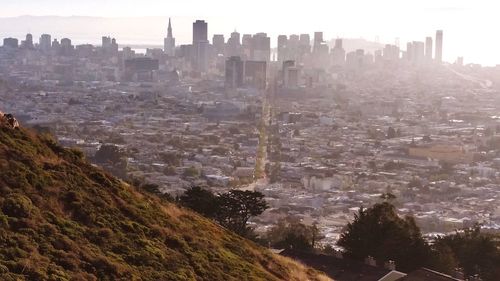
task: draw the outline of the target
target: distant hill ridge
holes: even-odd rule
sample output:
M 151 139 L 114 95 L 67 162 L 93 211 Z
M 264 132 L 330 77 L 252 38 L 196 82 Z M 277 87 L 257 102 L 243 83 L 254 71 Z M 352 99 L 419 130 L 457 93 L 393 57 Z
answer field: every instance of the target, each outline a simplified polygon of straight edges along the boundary
M 113 177 L 88 163 L 79 150 L 61 148 L 49 135 L 38 135 L 21 127 L 16 129 L 0 121 L 0 280 L 210 280 L 329 280 L 324 275 L 286 258 L 275 255 L 269 251 L 222 228 L 205 218 L 141 191 Z

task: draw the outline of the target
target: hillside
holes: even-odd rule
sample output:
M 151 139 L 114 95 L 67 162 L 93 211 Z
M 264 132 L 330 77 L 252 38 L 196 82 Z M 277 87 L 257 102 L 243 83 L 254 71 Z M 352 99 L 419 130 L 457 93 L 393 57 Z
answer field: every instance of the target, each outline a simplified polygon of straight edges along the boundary
M 35 134 L 23 128 L 13 129 L 0 121 L 0 280 L 330 280 L 317 272 L 285 258 L 276 255 L 218 226 L 205 218 L 129 186 L 88 163 L 80 151 L 62 148 L 49 136 Z

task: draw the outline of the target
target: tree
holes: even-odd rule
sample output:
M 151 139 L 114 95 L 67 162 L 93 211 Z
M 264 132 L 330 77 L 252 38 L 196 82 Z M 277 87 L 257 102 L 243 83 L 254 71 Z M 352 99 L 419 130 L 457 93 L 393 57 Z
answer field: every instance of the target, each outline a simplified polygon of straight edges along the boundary
M 114 145 L 111 145 L 103 144 L 96 153 L 95 156 L 95 161 L 98 163 L 110 163 L 115 164 L 121 162 L 125 156 L 125 155 L 122 150 L 120 150 L 118 146 Z
M 466 277 L 478 274 L 483 280 L 488 281 L 498 280 L 498 276 L 500 276 L 500 243 L 492 236 L 481 233 L 480 226 L 476 225 L 475 227 L 469 228 L 451 235 L 438 238 L 433 245 L 433 249 L 437 254 L 436 268 L 450 274 L 451 266 L 458 266 L 462 268 Z
M 367 210 L 361 208 L 353 221 L 347 225 L 337 244 L 345 249 L 347 254 L 356 259 L 362 260 L 368 256 L 372 256 L 380 262 L 391 260 L 396 262 L 400 270 L 405 271 L 409 271 L 417 269 L 427 264 L 430 254 L 430 248 L 423 238 L 413 218 L 408 216 L 401 219 L 397 214 L 395 207 L 386 201 L 375 205 Z
M 312 251 L 311 235 L 309 230 L 307 226 L 303 224 L 299 223 L 292 223 L 290 224 L 279 224 L 271 229 L 269 233 L 267 234 L 270 244 L 274 247 L 278 248 L 291 249 L 299 251 L 306 252 Z
M 323 238 L 320 234 L 316 223 L 312 225 L 305 225 L 296 219 L 286 218 L 288 219 L 281 220 L 266 233 L 266 239 L 270 244 L 272 246 L 278 248 L 291 249 L 303 252 L 308 252 L 313 250 L 317 241 Z
M 232 190 L 228 192 L 221 194 L 217 197 L 217 210 L 215 213 L 215 219 L 223 226 L 243 236 L 248 233 L 247 223 L 250 218 L 262 214 L 268 207 L 268 206 L 264 199 L 264 195 L 260 192 L 250 191 Z
M 397 132 L 396 131 L 393 127 L 389 127 L 387 133 L 387 138 L 390 139 L 395 138 L 397 136 Z
M 216 201 L 216 196 L 211 192 L 198 186 L 194 186 L 185 191 L 178 199 L 180 204 L 193 210 L 208 218 L 213 218 L 217 208 Z

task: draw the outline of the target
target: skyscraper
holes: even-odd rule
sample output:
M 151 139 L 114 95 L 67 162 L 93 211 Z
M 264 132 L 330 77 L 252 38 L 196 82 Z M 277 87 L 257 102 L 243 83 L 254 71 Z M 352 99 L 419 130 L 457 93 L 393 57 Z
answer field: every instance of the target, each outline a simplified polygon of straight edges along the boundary
M 51 48 L 51 35 L 47 34 L 42 34 L 39 40 L 39 47 L 42 52 L 49 52 Z
M 277 45 L 278 57 L 278 61 L 284 61 L 286 58 L 286 53 L 287 43 L 288 39 L 286 35 L 279 35 L 277 41 L 278 39 Z
M 216 55 L 224 55 L 225 45 L 225 39 L 223 34 L 214 34 L 212 40 L 212 44 L 214 48 L 215 54 Z
M 417 41 L 413 41 L 412 46 L 413 54 L 413 61 L 418 64 L 422 63 L 424 60 L 425 55 L 425 51 L 424 42 Z
M 406 59 L 409 61 L 413 61 L 414 59 L 414 55 L 413 55 L 414 53 L 413 46 L 412 42 L 408 42 L 407 44 L 406 53 Z
M 232 32 L 230 37 L 227 42 L 226 51 L 225 49 L 226 55 L 227 57 L 236 56 L 241 56 L 242 54 L 240 38 L 240 34 L 236 31 Z
M 343 48 L 343 40 L 339 38 L 335 40 L 335 45 L 333 49 L 331 50 L 331 54 L 332 64 L 335 66 L 343 66 L 345 65 L 346 57 L 346 53 L 344 49 Z
M 27 33 L 29 34 L 26 35 L 26 39 L 23 41 L 22 42 L 21 47 L 28 49 L 32 49 L 34 47 L 33 42 L 33 38 L 32 34 Z
M 15 49 L 19 47 L 19 44 L 18 39 L 14 38 L 5 38 L 3 41 L 3 47 L 9 48 L 11 49 Z
M 435 58 L 436 62 L 440 63 L 442 62 L 443 44 L 443 31 L 441 30 L 437 30 L 436 34 L 435 47 Z
M 323 37 L 323 32 L 315 32 L 314 35 L 314 39 L 313 52 L 317 52 L 320 47 L 323 43 L 324 42 Z
M 208 34 L 208 25 L 205 21 L 201 20 L 196 20 L 193 24 L 193 65 L 195 70 L 201 72 L 205 72 L 208 67 L 208 54 L 209 42 L 207 38 Z
M 266 61 L 266 62 L 270 61 L 271 51 L 270 37 L 268 37 L 266 33 L 256 33 L 252 38 L 252 47 L 251 51 L 252 55 L 252 59 L 256 61 Z
M 433 38 L 431 37 L 426 37 L 425 48 L 425 56 L 427 61 L 431 61 L 433 57 Z
M 225 84 L 226 88 L 231 89 L 235 89 L 241 87 L 243 84 L 243 76 L 244 64 L 240 57 L 236 56 L 233 56 L 226 60 L 225 69 Z
M 167 36 L 164 40 L 164 51 L 166 55 L 171 56 L 175 56 L 175 39 L 173 36 L 171 23 L 171 19 L 169 17 L 169 21 L 167 31 Z
M 193 45 L 201 41 L 207 41 L 208 39 L 207 35 L 208 33 L 208 24 L 203 20 L 195 20 L 197 21 L 193 23 Z

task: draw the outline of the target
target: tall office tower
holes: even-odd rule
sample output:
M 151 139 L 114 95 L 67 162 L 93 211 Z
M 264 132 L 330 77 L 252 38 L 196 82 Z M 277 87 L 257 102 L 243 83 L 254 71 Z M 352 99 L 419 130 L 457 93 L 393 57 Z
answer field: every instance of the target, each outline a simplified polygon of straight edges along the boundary
M 226 52 L 226 57 L 237 56 L 242 56 L 242 52 L 240 38 L 240 33 L 239 33 L 235 31 L 233 32 L 232 32 L 230 37 L 227 42 L 226 47 L 225 54 Z
M 197 21 L 193 23 L 193 45 L 194 45 L 199 42 L 208 40 L 207 33 L 208 35 L 208 24 L 203 20 L 195 20 Z
M 229 89 L 235 89 L 241 87 L 243 84 L 243 78 L 244 64 L 240 57 L 238 56 L 233 56 L 226 60 L 225 69 L 225 87 Z
M 335 41 L 335 46 L 333 47 L 338 48 L 342 49 L 343 47 L 343 40 L 341 38 L 337 38 Z
M 271 50 L 270 43 L 270 39 L 267 35 L 266 33 L 256 33 L 252 38 L 251 44 L 252 42 L 251 55 L 252 59 L 256 61 L 263 61 L 267 62 L 270 61 Z
M 215 55 L 224 55 L 225 45 L 225 40 L 224 35 L 220 34 L 214 34 L 212 39 L 212 43 L 215 53 Z
M 51 35 L 47 34 L 42 34 L 39 40 L 39 47 L 41 51 L 45 53 L 50 51 L 51 47 Z
M 424 42 L 417 41 L 413 41 L 412 45 L 413 53 L 413 61 L 418 64 L 420 64 L 424 62 L 425 56 L 425 51 Z
M 27 33 L 29 34 L 26 35 L 26 39 L 21 43 L 21 47 L 29 49 L 32 49 L 34 47 L 33 42 L 33 38 L 32 34 Z
M 60 49 L 60 44 L 58 40 L 55 37 L 54 40 L 52 42 L 52 48 L 54 51 L 58 51 L 59 47 Z
M 413 49 L 413 45 L 412 42 L 408 42 L 407 44 L 406 53 L 406 59 L 409 61 L 413 61 L 414 59 L 413 53 L 414 53 Z
M 332 64 L 335 66 L 343 66 L 345 65 L 346 57 L 346 53 L 344 49 L 343 48 L 343 40 L 339 38 L 335 40 L 335 45 L 333 49 L 331 51 Z
M 278 40 L 277 44 L 278 60 L 279 61 L 283 61 L 286 59 L 287 55 L 287 47 L 288 39 L 286 35 L 279 35 L 277 39 Z
M 300 50 L 302 53 L 303 54 L 309 53 L 311 50 L 311 46 L 310 35 L 308 34 L 301 34 L 300 37 Z
M 71 56 L 73 52 L 74 48 L 70 39 L 68 38 L 63 38 L 62 40 L 61 38 L 60 49 L 60 54 L 64 56 Z
M 435 45 L 435 60 L 439 63 L 443 62 L 442 61 L 443 45 L 443 31 L 441 30 L 437 30 L 436 34 Z
M 4 38 L 3 43 L 3 47 L 4 47 L 12 49 L 17 49 L 19 47 L 19 43 L 18 39 L 14 38 Z
M 198 20 L 193 23 L 193 45 L 192 43 L 193 51 L 193 63 L 194 69 L 198 71 L 203 72 L 207 71 L 208 67 L 208 53 L 209 43 L 207 38 L 208 34 L 208 26 L 206 22 L 202 20 Z
M 382 55 L 385 61 L 395 61 L 399 60 L 400 50 L 398 46 L 394 45 L 386 44 L 383 50 L 383 54 Z
M 283 62 L 282 67 L 282 78 L 283 86 L 286 88 L 288 88 L 289 84 L 289 69 L 295 67 L 295 61 L 291 60 L 287 60 Z
M 248 34 L 244 34 L 242 38 L 242 46 L 243 58 L 246 60 L 252 59 L 252 35 Z
M 164 51 L 167 56 L 175 56 L 175 39 L 173 36 L 171 23 L 171 19 L 169 17 L 169 21 L 167 31 L 167 36 L 168 37 L 164 38 Z
M 425 57 L 427 61 L 432 61 L 433 55 L 433 38 L 431 37 L 426 37 L 425 46 Z
M 111 46 L 111 37 L 107 36 L 103 36 L 102 39 L 102 48 L 105 49 L 109 49 Z
M 112 38 L 111 42 L 110 51 L 115 54 L 118 53 L 119 47 L 119 46 L 115 38 Z
M 267 79 L 267 61 L 249 61 L 251 60 L 245 62 L 244 69 L 244 82 L 247 86 L 262 90 L 266 89 Z
M 323 32 L 315 32 L 314 35 L 314 39 L 313 52 L 317 52 L 318 48 L 318 47 L 322 45 L 324 41 L 323 38 Z
M 286 56 L 285 60 L 294 60 L 297 62 L 302 62 L 301 58 L 300 43 L 300 39 L 299 35 L 293 34 L 289 36 L 286 47 Z

